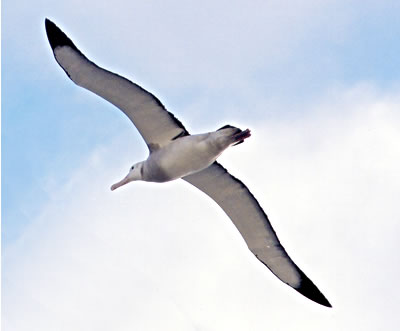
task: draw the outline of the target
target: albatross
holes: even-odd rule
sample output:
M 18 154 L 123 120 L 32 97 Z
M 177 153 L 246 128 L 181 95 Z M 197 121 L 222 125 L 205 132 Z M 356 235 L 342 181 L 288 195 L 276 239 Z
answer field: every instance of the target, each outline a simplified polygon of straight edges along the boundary
M 250 129 L 242 130 L 229 124 L 213 132 L 191 135 L 177 118 L 165 108 L 158 98 L 138 85 L 123 77 L 98 66 L 87 58 L 75 45 L 53 22 L 46 18 L 45 27 L 50 45 L 57 62 L 74 83 L 98 95 L 118 107 L 133 123 L 148 146 L 149 155 L 146 160 L 133 165 L 126 176 L 119 182 L 111 186 L 112 191 L 132 181 L 165 182 L 181 178 L 206 194 L 220 206 L 232 221 L 244 239 L 251 252 L 278 278 L 306 297 L 326 307 L 331 307 L 330 303 L 314 284 L 291 259 L 280 242 L 266 214 L 254 196 L 242 182 L 230 174 L 216 159 L 227 148 L 241 143 L 251 135 Z

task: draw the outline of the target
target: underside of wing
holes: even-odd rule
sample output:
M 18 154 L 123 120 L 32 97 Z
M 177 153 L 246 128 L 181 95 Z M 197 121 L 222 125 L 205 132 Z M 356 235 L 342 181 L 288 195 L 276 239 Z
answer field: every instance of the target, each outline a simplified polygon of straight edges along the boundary
M 197 173 L 184 177 L 183 179 L 198 188 L 214 200 L 225 212 L 228 215 L 243 237 L 249 248 L 261 262 L 269 268 L 279 279 L 310 299 L 322 305 L 331 307 L 330 303 L 311 281 L 297 266 L 291 259 L 279 241 L 274 230 L 271 225 L 267 216 L 255 198 L 244 184 L 239 180 L 234 177 L 224 168 L 216 162 L 209 167 Z
M 155 96 L 129 80 L 116 74 L 101 68 L 86 58 L 66 35 L 50 20 L 46 19 L 45 23 L 47 35 L 56 60 L 73 82 L 80 86 L 89 90 L 110 102 L 123 111 L 134 124 L 148 145 L 155 148 L 164 146 L 175 138 L 189 134 L 180 121 L 176 119 L 172 113 L 168 112 L 162 104 Z

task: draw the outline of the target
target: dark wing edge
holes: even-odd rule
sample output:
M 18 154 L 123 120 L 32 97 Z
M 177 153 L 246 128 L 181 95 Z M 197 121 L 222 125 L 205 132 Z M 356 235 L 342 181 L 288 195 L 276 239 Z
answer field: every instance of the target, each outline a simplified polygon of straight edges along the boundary
M 309 278 L 300 269 L 291 259 L 279 241 L 275 232 L 270 223 L 268 217 L 259 204 L 256 199 L 246 186 L 238 179 L 233 176 L 221 165 L 215 161 L 211 166 L 197 173 L 182 178 L 202 191 L 216 202 L 230 218 L 241 234 L 249 248 L 264 265 L 283 282 L 290 286 L 303 295 L 313 301 L 327 307 L 332 307 L 330 303 Z M 245 209 L 242 205 L 246 205 Z
M 170 112 L 166 108 L 157 97 L 137 84 L 117 74 L 104 69 L 100 67 L 88 59 L 75 45 L 72 41 L 57 25 L 47 18 L 45 20 L 45 27 L 48 39 L 53 52 L 53 54 L 57 62 L 72 81 L 78 85 L 90 90 L 112 103 L 122 110 L 125 114 L 133 123 L 137 128 L 147 143 L 156 144 L 160 143 L 157 141 L 149 141 L 142 131 L 140 127 L 137 125 L 135 117 L 129 110 L 125 109 L 103 95 L 86 86 L 81 85 L 72 78 L 70 73 L 59 60 L 56 55 L 56 49 L 60 47 L 69 47 L 74 51 L 89 64 L 100 71 L 104 72 L 106 74 L 111 75 L 125 83 L 127 83 L 133 88 L 149 98 L 154 104 L 153 108 L 160 108 L 157 110 L 168 116 L 168 119 L 175 128 L 179 128 L 178 132 L 175 130 L 168 138 L 169 140 L 173 140 L 179 137 L 189 135 L 189 133 L 181 122 Z

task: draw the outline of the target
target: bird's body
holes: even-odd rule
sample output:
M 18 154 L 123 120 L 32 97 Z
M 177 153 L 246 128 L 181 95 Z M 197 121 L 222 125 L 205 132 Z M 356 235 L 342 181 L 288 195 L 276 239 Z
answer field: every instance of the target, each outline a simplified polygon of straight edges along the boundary
M 220 156 L 222 152 L 232 144 L 236 142 L 235 134 L 243 132 L 239 129 L 229 127 L 224 129 L 202 134 L 185 136 L 172 142 L 166 146 L 152 151 L 143 165 L 143 175 L 142 180 L 153 182 L 164 182 L 174 180 L 200 171 L 211 165 Z
M 228 125 L 216 131 L 202 134 L 184 136 L 173 140 L 167 145 L 162 147 L 156 146 L 148 146 L 151 152 L 146 160 L 138 163 L 132 166 L 127 176 L 122 180 L 112 186 L 113 190 L 134 180 L 140 180 L 150 182 L 156 182 L 160 183 L 182 178 L 201 171 L 212 165 L 223 151 L 233 144 L 238 144 L 250 136 L 250 130 L 247 129 L 243 131 L 237 128 Z
M 222 130 L 213 132 L 187 136 L 175 140 L 166 146 L 153 151 L 145 162 L 143 168 L 143 180 L 150 182 L 164 182 L 180 178 L 202 170 L 213 164 L 218 157 L 229 145 L 221 134 Z
M 143 168 L 143 180 L 153 182 L 164 182 L 174 180 L 202 170 L 206 168 L 212 164 L 223 150 L 217 146 L 211 138 L 213 133 L 207 133 L 203 134 L 193 135 L 183 137 L 172 142 L 168 145 L 162 148 L 153 151 L 145 162 Z
M 243 130 L 227 125 L 213 132 L 195 135 L 190 135 L 179 120 L 167 110 L 156 97 L 136 84 L 116 74 L 99 67 L 84 56 L 67 36 L 53 23 L 46 18 L 46 32 L 56 60 L 74 83 L 89 90 L 120 108 L 133 123 L 149 147 L 149 158 L 131 167 L 127 177 L 110 187 L 113 190 L 134 180 L 154 182 L 165 182 L 181 178 L 201 190 L 216 202 L 230 218 L 243 237 L 252 253 L 282 281 L 310 299 L 324 306 L 331 307 L 330 303 L 312 282 L 291 259 L 280 242 L 267 216 L 255 198 L 244 184 L 232 175 L 215 160 L 229 146 L 238 144 L 250 136 L 250 129 Z

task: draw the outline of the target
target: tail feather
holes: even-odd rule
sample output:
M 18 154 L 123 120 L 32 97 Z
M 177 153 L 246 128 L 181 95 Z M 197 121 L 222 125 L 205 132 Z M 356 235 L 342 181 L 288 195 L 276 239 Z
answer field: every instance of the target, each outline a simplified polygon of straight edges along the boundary
M 233 136 L 234 142 L 233 146 L 237 145 L 244 142 L 244 140 L 250 137 L 251 135 L 251 131 L 248 129 L 245 130 L 238 133 Z
M 233 146 L 237 145 L 241 143 L 247 138 L 251 136 L 250 130 L 249 129 L 243 130 L 240 129 L 231 125 L 225 125 L 217 130 L 216 132 L 220 131 L 220 135 L 227 144 Z

